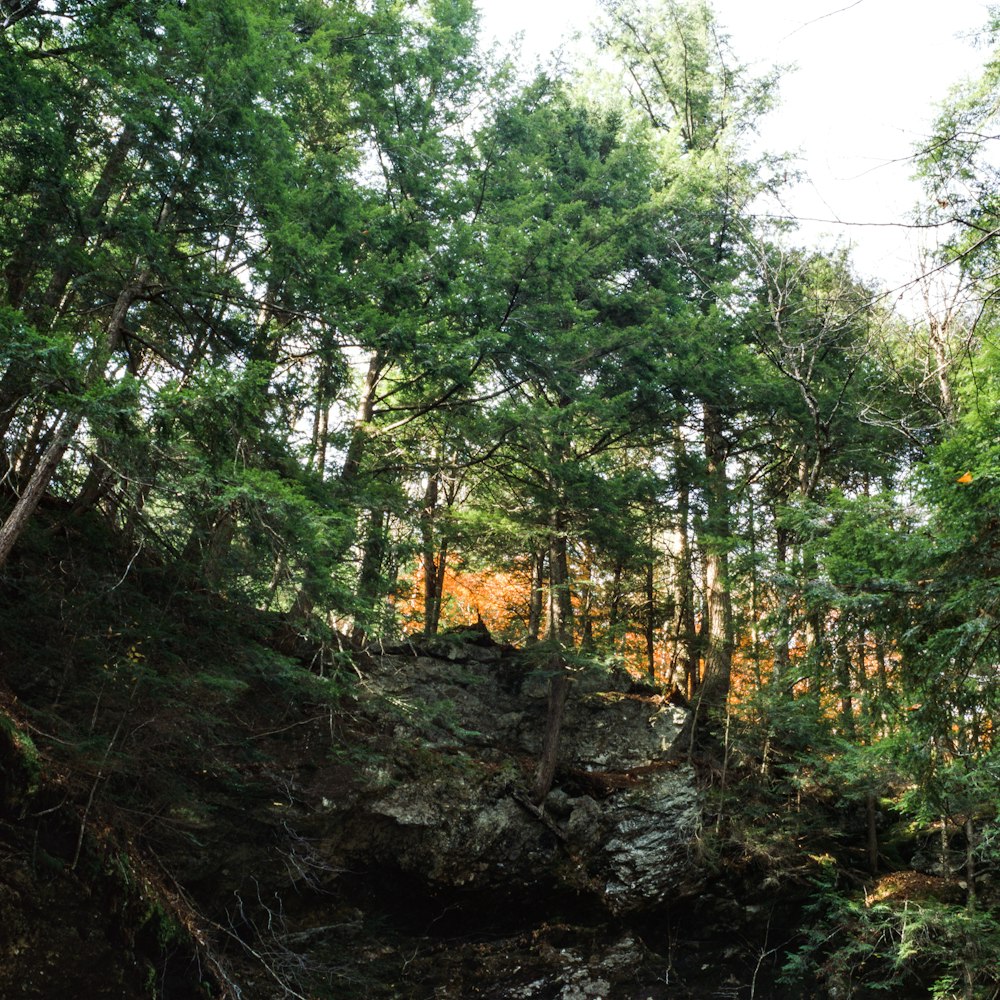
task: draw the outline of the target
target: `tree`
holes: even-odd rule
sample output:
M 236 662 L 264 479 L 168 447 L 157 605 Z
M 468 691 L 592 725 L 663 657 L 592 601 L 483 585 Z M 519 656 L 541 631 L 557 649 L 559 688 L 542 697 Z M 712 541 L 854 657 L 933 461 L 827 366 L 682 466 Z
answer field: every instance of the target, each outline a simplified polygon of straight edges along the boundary
M 607 17 L 598 37 L 621 61 L 632 102 L 661 136 L 661 164 L 667 208 L 661 224 L 670 231 L 689 306 L 687 337 L 672 346 L 685 370 L 687 404 L 697 423 L 704 478 L 699 485 L 704 504 L 699 536 L 706 585 L 704 667 L 698 686 L 700 703 L 716 709 L 728 696 L 735 640 L 729 562 L 731 539 L 731 492 L 727 469 L 734 445 L 733 428 L 740 409 L 740 391 L 733 379 L 735 358 L 744 347 L 745 336 L 733 301 L 739 281 L 747 269 L 747 241 L 752 229 L 747 212 L 751 199 L 767 183 L 766 162 L 749 160 L 743 150 L 743 141 L 770 104 L 775 75 L 752 79 L 736 66 L 707 4 L 666 1 L 647 8 L 627 0 L 608 0 L 602 5 Z
M 492 168 L 480 218 L 490 245 L 497 332 L 486 387 L 496 400 L 486 411 L 498 445 L 485 461 L 497 482 L 483 500 L 501 503 L 522 521 L 528 556 L 540 551 L 547 569 L 549 668 L 552 676 L 546 736 L 533 796 L 538 803 L 546 796 L 555 770 L 559 728 L 571 681 L 568 665 L 578 641 L 573 552 L 587 538 L 600 547 L 607 539 L 606 525 L 613 520 L 611 496 L 617 492 L 614 453 L 643 436 L 650 398 L 646 388 L 656 381 L 648 369 L 650 328 L 637 269 L 644 253 L 644 234 L 651 219 L 648 180 L 651 169 L 641 142 L 625 133 L 620 115 L 571 103 L 559 87 L 541 79 L 496 124 L 490 140 L 504 147 L 506 158 Z

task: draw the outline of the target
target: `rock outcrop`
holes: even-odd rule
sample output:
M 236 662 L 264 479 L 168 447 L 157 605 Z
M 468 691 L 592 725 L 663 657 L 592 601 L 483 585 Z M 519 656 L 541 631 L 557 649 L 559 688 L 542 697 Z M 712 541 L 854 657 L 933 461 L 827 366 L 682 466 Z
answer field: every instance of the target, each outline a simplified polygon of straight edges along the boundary
M 521 655 L 479 636 L 475 643 L 448 636 L 422 647 L 398 649 L 371 660 L 358 689 L 357 711 L 383 728 L 372 741 L 372 760 L 360 770 L 355 792 L 346 798 L 324 795 L 322 768 L 310 786 L 315 812 L 309 825 L 327 856 L 343 867 L 378 866 L 427 880 L 433 888 L 488 893 L 529 901 L 568 892 L 614 914 L 632 913 L 694 892 L 701 881 L 694 851 L 702 812 L 692 775 L 676 750 L 689 713 L 658 692 L 638 689 L 625 674 L 593 670 L 577 673 L 562 729 L 560 763 L 554 787 L 540 810 L 524 795 L 540 746 L 546 710 L 547 677 Z
M 0 800 L 0 844 L 17 856 L 0 874 L 6 924 L 19 930 L 17 939 L 0 938 L 11 965 L 8 984 L 34 970 L 30 997 L 55 1000 L 69 978 L 87 983 L 88 996 L 146 996 L 137 980 L 154 968 L 168 995 L 190 996 L 192 981 L 218 997 L 269 1000 L 292 996 L 522 1000 L 661 1000 L 669 952 L 659 928 L 672 908 L 697 906 L 703 877 L 697 852 L 702 802 L 683 752 L 688 710 L 621 673 L 592 670 L 576 672 L 562 730 L 560 760 L 553 789 L 540 809 L 528 797 L 545 722 L 548 678 L 527 656 L 474 632 L 396 648 L 361 661 L 349 696 L 281 704 L 249 690 L 220 738 L 169 773 L 143 771 L 149 781 L 165 782 L 158 823 L 142 828 L 143 847 L 125 834 L 76 841 L 85 813 L 66 809 L 67 793 L 85 803 L 89 788 L 48 785 L 31 800 L 42 827 L 10 821 L 32 782 L 8 768 Z M 120 961 L 51 962 L 40 972 L 38 950 L 67 937 L 69 924 L 92 927 L 99 941 L 127 942 Z M 74 884 L 65 928 L 23 901 Z M 81 875 L 58 859 L 73 858 L 74 843 L 84 844 L 82 856 L 110 903 L 77 887 Z M 136 728 L 147 739 L 181 739 L 154 714 Z M 43 847 L 55 858 L 51 875 L 42 871 Z M 698 981 L 697 952 L 691 952 L 687 977 Z M 34 943 L 32 956 L 18 952 L 20 939 Z M 118 818 L 109 790 L 105 815 Z M 30 858 L 28 881 L 16 873 Z M 114 912 L 98 919 L 90 905 Z

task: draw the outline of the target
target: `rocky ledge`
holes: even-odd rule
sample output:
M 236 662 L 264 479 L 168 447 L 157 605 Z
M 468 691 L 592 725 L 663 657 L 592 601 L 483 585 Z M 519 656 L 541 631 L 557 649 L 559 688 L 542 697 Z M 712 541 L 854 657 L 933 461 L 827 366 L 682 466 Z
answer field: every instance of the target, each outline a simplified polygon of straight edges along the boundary
M 354 795 L 324 794 L 324 773 L 321 767 L 310 782 L 313 833 L 320 836 L 323 853 L 349 869 L 360 859 L 428 880 L 433 887 L 534 898 L 568 892 L 614 914 L 634 912 L 694 893 L 700 884 L 697 849 L 701 810 L 693 776 L 678 750 L 689 712 L 654 689 L 644 688 L 619 671 L 578 670 L 562 727 L 560 764 L 552 791 L 539 809 L 524 794 L 539 753 L 546 712 L 548 678 L 525 654 L 494 644 L 488 635 L 474 632 L 392 650 L 370 661 L 359 686 L 357 711 L 383 725 L 381 753 L 361 769 Z

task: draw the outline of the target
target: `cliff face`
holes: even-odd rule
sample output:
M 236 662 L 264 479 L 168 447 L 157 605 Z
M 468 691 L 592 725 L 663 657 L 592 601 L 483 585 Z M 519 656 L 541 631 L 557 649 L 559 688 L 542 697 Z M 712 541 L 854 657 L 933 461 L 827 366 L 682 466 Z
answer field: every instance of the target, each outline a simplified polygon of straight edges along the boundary
M 315 831 L 329 830 L 323 841 L 332 855 L 368 859 L 426 879 L 433 886 L 523 897 L 528 905 L 533 895 L 570 893 L 611 914 L 634 912 L 694 892 L 700 881 L 695 846 L 702 814 L 692 775 L 675 750 L 688 713 L 656 693 L 634 691 L 627 677 L 596 673 L 578 675 L 566 710 L 556 784 L 540 810 L 523 795 L 539 751 L 546 710 L 547 678 L 513 653 L 483 640 L 476 644 L 444 640 L 411 656 L 398 651 L 374 660 L 359 687 L 358 709 L 371 720 L 392 720 L 384 755 L 361 771 L 358 794 L 347 804 L 322 795 L 323 771 L 312 780 Z
M 68 981 L 84 981 L 93 997 L 345 997 L 642 998 L 699 996 L 731 974 L 703 960 L 752 918 L 708 887 L 700 847 L 702 805 L 695 777 L 679 747 L 689 713 L 656 691 L 636 686 L 624 675 L 593 670 L 576 674 L 562 732 L 560 763 L 553 789 L 539 810 L 527 797 L 545 723 L 547 676 L 525 655 L 474 632 L 396 648 L 357 662 L 351 693 L 331 700 L 312 698 L 278 701 L 267 675 L 216 706 L 210 721 L 204 704 L 165 709 L 129 695 L 128 732 L 103 759 L 104 772 L 82 776 L 59 767 L 57 743 L 42 752 L 35 777 L 7 780 L 0 826 L 0 918 L 18 933 L 0 934 L 4 997 L 64 998 Z M 60 897 L 59 920 L 27 900 Z M 8 775 L 20 754 L 12 737 L 5 745 Z
M 539 751 L 546 713 L 547 677 L 523 655 L 475 634 L 390 650 L 364 665 L 353 708 L 355 729 L 369 734 L 353 747 L 358 766 L 349 776 L 336 758 L 297 777 L 301 836 L 311 844 L 318 867 L 341 872 L 339 892 L 353 903 L 356 923 L 347 938 L 365 955 L 368 971 L 381 970 L 367 989 L 376 996 L 605 997 L 655 996 L 664 963 L 631 927 L 692 897 L 703 883 L 698 853 L 701 807 L 693 774 L 676 750 L 689 714 L 657 692 L 638 690 L 624 674 L 578 673 L 564 719 L 556 784 L 540 810 L 525 795 Z M 371 929 L 371 915 L 380 914 L 401 937 L 391 944 Z

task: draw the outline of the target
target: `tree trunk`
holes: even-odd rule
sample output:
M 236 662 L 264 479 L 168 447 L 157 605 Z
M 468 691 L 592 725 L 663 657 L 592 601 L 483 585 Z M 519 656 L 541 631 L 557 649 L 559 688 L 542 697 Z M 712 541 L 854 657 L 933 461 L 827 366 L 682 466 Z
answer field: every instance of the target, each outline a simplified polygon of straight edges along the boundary
M 582 599 L 581 613 L 582 619 L 581 649 L 586 652 L 592 652 L 594 648 L 594 625 L 593 616 L 594 594 L 596 584 L 594 570 L 594 557 L 588 546 L 586 584 Z
M 847 738 L 853 740 L 855 735 L 854 702 L 852 688 L 851 656 L 849 638 L 849 623 L 844 620 L 844 614 L 842 610 L 841 617 L 837 624 L 836 655 L 841 720 L 844 734 Z
M 928 333 L 936 368 L 935 373 L 941 400 L 941 407 L 946 420 L 950 425 L 957 421 L 958 410 L 951 386 L 950 377 L 953 362 L 949 355 L 949 346 L 948 342 L 949 326 L 948 320 L 943 321 L 929 314 Z
M 552 645 L 550 664 L 551 676 L 550 680 L 546 722 L 539 762 L 531 798 L 534 803 L 540 806 L 550 791 L 557 766 L 560 732 L 571 681 L 562 651 L 571 647 L 573 639 L 573 611 L 570 587 L 568 559 L 568 544 L 562 515 L 556 512 L 551 519 L 552 537 L 549 554 L 550 613 L 548 637 Z
M 776 567 L 779 579 L 777 583 L 777 633 L 774 644 L 773 676 L 775 681 L 780 681 L 787 676 L 790 664 L 790 634 L 791 628 L 788 596 L 786 585 L 783 578 L 787 576 L 787 567 L 790 538 L 788 530 L 778 525 L 775 531 Z
M 868 866 L 870 874 L 874 876 L 878 874 L 878 862 L 877 797 L 874 791 L 868 791 L 866 795 L 867 852 Z
M 77 517 L 89 511 L 107 496 L 114 486 L 117 476 L 97 453 L 91 457 L 88 473 L 75 499 L 70 513 L 70 517 Z
M 359 474 L 374 415 L 376 389 L 386 362 L 380 352 L 375 352 L 370 359 L 358 404 L 350 441 L 340 476 L 341 482 L 346 484 L 354 481 Z
M 648 676 L 651 682 L 656 682 L 655 647 L 656 617 L 654 578 L 654 564 L 651 550 L 646 567 L 645 580 L 645 619 L 644 626 L 646 654 L 646 667 Z
M 537 642 L 540 637 L 543 607 L 546 556 L 544 551 L 538 551 L 533 554 L 531 591 L 529 597 L 529 615 L 527 641 L 529 645 Z
M 617 650 L 618 644 L 620 638 L 619 634 L 621 625 L 621 601 L 622 597 L 621 586 L 624 567 L 621 559 L 617 559 L 614 566 L 611 593 L 610 597 L 608 626 L 612 651 Z
M 571 682 L 561 656 L 557 651 L 553 651 L 549 664 L 552 675 L 550 682 L 545 730 L 543 734 L 542 749 L 536 773 L 531 799 L 536 806 L 541 806 L 551 789 L 557 767 L 560 732 Z
M 14 419 L 19 404 L 30 390 L 30 376 L 27 366 L 22 362 L 15 360 L 8 366 L 0 380 L 0 443 L 4 440 Z M 15 449 L 11 445 L 10 454 Z
M 810 693 L 815 697 L 816 709 L 818 711 L 823 688 L 824 668 L 826 657 L 826 643 L 823 612 L 814 608 L 808 611 L 805 617 L 805 634 L 806 660 Z
M 686 478 L 682 476 L 679 488 L 678 511 L 679 516 L 677 533 L 679 542 L 677 580 L 678 633 L 679 641 L 676 655 L 678 676 L 681 688 L 689 699 L 693 697 L 696 688 L 700 682 L 700 644 L 696 625 L 694 573 L 692 562 L 692 547 L 690 541 L 690 489 Z
M 59 421 L 59 413 L 53 421 L 51 412 L 41 410 L 37 410 L 30 422 L 26 422 L 24 439 L 16 449 L 12 449 L 10 457 L 10 466 L 12 481 L 17 486 L 27 481 L 37 466 L 54 433 Z
M 56 226 L 63 226 L 66 221 L 66 207 L 63 201 L 66 171 L 73 169 L 70 160 L 54 167 L 62 175 L 57 178 L 53 172 L 44 183 L 37 186 L 38 196 L 35 203 L 35 210 L 27 220 L 22 235 L 4 269 L 7 303 L 14 308 L 20 308 L 38 270 L 45 262 L 46 251 L 59 243 Z M 84 107 L 93 87 L 91 83 L 83 83 L 79 90 L 79 98 L 64 117 L 63 148 L 68 151 L 77 148 L 79 131 L 86 117 Z M 79 247 L 79 232 L 70 242 L 70 247 Z M 31 319 L 38 319 L 37 311 L 31 310 Z
M 347 453 L 339 477 L 341 484 L 348 486 L 353 484 L 359 476 L 370 433 L 375 404 L 375 391 L 384 366 L 384 358 L 377 352 L 372 355 L 362 387 Z M 312 613 L 315 603 L 316 583 L 307 570 L 299 587 L 290 612 L 292 618 L 300 620 L 307 619 Z M 355 593 L 360 597 L 371 581 L 362 582 L 363 573 L 371 571 L 373 561 L 377 557 L 380 564 L 382 556 L 378 553 L 370 535 L 363 548 L 362 562 Z M 360 525 L 363 515 L 358 513 L 353 537 L 338 546 L 333 553 L 334 561 L 347 558 L 360 532 Z M 363 622 L 360 615 L 353 625 L 352 636 L 360 641 L 364 639 L 369 622 Z M 258 326 L 261 330 L 269 325 L 270 303 L 265 300 Z M 259 335 L 256 351 L 266 353 L 271 349 L 270 341 Z M 384 512 L 372 511 L 371 518 L 384 517 Z
M 49 485 L 63 456 L 82 421 L 82 415 L 65 414 L 61 419 L 46 450 L 38 462 L 11 513 L 0 528 L 0 568 L 5 564 L 12 549 Z M 106 328 L 104 342 L 98 344 L 88 367 L 86 378 L 87 386 L 95 386 L 104 376 L 106 364 L 121 343 L 127 311 L 138 296 L 144 284 L 146 271 L 124 288 L 119 295 Z
M 81 218 L 82 224 L 64 254 L 64 259 L 54 270 L 42 299 L 43 309 L 52 312 L 60 311 L 67 288 L 74 272 L 72 251 L 82 250 L 91 238 L 93 231 L 104 212 L 114 187 L 136 138 L 134 130 L 126 125 L 114 144 Z M 157 224 L 158 229 L 163 221 L 162 217 Z
M 12 549 L 33 514 L 50 483 L 55 472 L 82 419 L 79 415 L 65 414 L 59 424 L 52 441 L 34 470 L 12 511 L 0 528 L 0 568 L 5 565 Z
M 975 851 L 976 843 L 975 824 L 970 805 L 970 810 L 965 822 L 966 847 L 965 860 L 965 873 L 967 885 L 966 894 L 966 901 L 967 909 L 972 910 L 976 907 L 976 874 Z
M 356 594 L 359 606 L 352 633 L 352 639 L 359 644 L 363 644 L 370 633 L 371 628 L 375 621 L 375 612 L 383 591 L 382 576 L 386 553 L 386 511 L 377 508 L 371 512 L 367 534 L 363 547 Z
M 705 668 L 700 690 L 700 702 L 711 708 L 719 708 L 725 704 L 729 693 L 734 645 L 734 630 L 727 550 L 730 527 L 730 515 L 726 467 L 727 450 L 722 434 L 721 418 L 710 405 L 705 405 L 703 423 L 705 444 L 707 487 L 707 516 L 705 526 L 707 537 L 703 549 L 705 561 L 708 622 Z
M 429 472 L 421 516 L 422 554 L 424 601 L 424 635 L 429 636 L 435 635 L 438 627 L 441 597 L 438 586 L 440 575 L 436 559 L 437 549 L 434 530 L 439 491 L 439 470 L 435 467 Z

